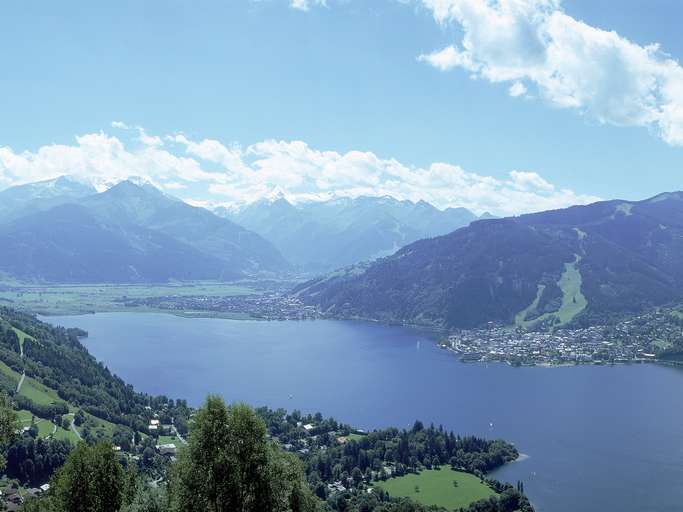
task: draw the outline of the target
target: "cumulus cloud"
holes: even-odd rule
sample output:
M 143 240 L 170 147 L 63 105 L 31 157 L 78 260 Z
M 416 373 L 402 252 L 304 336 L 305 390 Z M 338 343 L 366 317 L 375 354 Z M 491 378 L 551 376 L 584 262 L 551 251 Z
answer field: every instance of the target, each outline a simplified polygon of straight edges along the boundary
M 291 0 L 290 5 L 292 8 L 304 11 L 308 11 L 311 7 L 316 5 L 321 6 L 326 6 L 326 0 Z
M 464 69 L 473 76 L 495 83 L 508 82 L 510 96 L 523 96 L 528 86 L 533 86 L 541 98 L 558 107 L 574 109 L 599 122 L 619 126 L 640 126 L 650 128 L 669 144 L 683 146 L 683 68 L 674 60 L 662 52 L 657 44 L 639 45 L 616 33 L 591 26 L 568 15 L 563 11 L 560 0 L 421 0 L 441 25 L 454 24 L 463 29 L 460 41 L 418 59 L 444 71 L 455 68 Z
M 126 128 L 121 138 L 102 132 L 77 136 L 73 144 L 54 144 L 42 146 L 35 151 L 16 151 L 8 147 L 0 147 L 0 184 L 5 186 L 53 178 L 67 174 L 88 178 L 99 183 L 111 183 L 133 176 L 140 176 L 194 204 L 242 204 L 281 194 L 293 202 L 328 199 L 333 197 L 386 196 L 415 201 L 425 200 L 439 207 L 462 206 L 479 213 L 486 211 L 499 215 L 509 215 L 592 202 L 599 198 L 557 187 L 535 172 L 513 170 L 502 179 L 470 172 L 450 163 L 434 163 L 425 167 L 411 166 L 392 158 L 383 158 L 372 152 L 352 150 L 344 153 L 313 148 L 303 141 L 266 140 L 244 147 L 211 139 L 194 140 L 183 134 L 161 136 L 148 134 L 140 127 Z
M 522 96 L 526 94 L 527 90 L 526 86 L 521 82 L 515 82 L 509 87 L 508 91 L 509 95 L 513 97 L 517 97 Z

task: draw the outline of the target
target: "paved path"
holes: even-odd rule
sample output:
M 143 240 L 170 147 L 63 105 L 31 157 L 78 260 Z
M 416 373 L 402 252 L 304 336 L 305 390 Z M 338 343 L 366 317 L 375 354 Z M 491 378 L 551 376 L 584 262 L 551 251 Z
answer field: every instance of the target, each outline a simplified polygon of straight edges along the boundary
M 23 372 L 17 386 L 16 393 L 18 394 L 25 379 L 25 372 Z
M 17 386 L 16 393 L 18 394 L 24 381 L 25 377 L 25 370 L 24 370 L 19 381 Z M 20 357 L 23 362 L 24 357 L 23 344 L 24 339 L 23 338 L 20 342 Z
M 172 431 L 180 441 L 182 444 L 187 445 L 188 443 L 178 432 L 175 426 L 173 424 L 171 429 Z
M 73 414 L 68 415 L 71 416 L 71 422 L 70 426 L 71 430 L 75 433 L 79 440 L 82 440 L 82 438 L 81 434 L 77 431 L 74 420 L 75 419 Z

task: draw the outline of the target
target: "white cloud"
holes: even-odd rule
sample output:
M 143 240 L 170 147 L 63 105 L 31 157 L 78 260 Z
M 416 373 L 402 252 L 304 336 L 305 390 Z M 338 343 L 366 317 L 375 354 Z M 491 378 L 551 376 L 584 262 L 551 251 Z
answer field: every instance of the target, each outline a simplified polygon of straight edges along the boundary
M 509 87 L 508 92 L 510 96 L 515 97 L 523 96 L 527 93 L 527 89 L 525 85 L 520 81 L 515 82 Z
M 474 66 L 470 60 L 468 55 L 457 50 L 454 46 L 450 45 L 439 51 L 424 55 L 420 55 L 418 58 L 419 61 L 425 62 L 442 71 L 446 71 L 455 67 L 461 67 L 467 69 L 473 69 Z
M 651 128 L 670 145 L 683 145 L 683 68 L 673 59 L 660 51 L 658 45 L 641 46 L 612 31 L 603 30 L 574 19 L 563 11 L 559 0 L 421 0 L 440 24 L 457 24 L 462 30 L 462 38 L 458 43 L 418 58 L 441 70 L 459 68 L 494 83 L 511 82 L 509 93 L 513 96 L 525 95 L 527 86 L 534 86 L 542 98 L 555 106 L 574 109 L 599 122 L 619 126 L 639 126 Z
M 535 172 L 514 170 L 502 179 L 470 172 L 450 163 L 434 163 L 426 167 L 413 167 L 391 158 L 383 158 L 371 152 L 354 150 L 343 153 L 312 148 L 303 141 L 265 140 L 243 148 L 236 144 L 226 144 L 214 139 L 193 140 L 182 134 L 161 137 L 147 134 L 141 127 L 131 127 L 121 139 L 102 132 L 78 136 L 72 145 L 58 144 L 46 145 L 35 151 L 14 152 L 10 147 L 0 147 L 0 184 L 7 186 L 70 174 L 110 183 L 133 176 L 143 177 L 197 205 L 246 203 L 281 193 L 293 201 L 319 200 L 335 197 L 367 195 L 378 196 L 389 195 L 400 199 L 425 200 L 439 207 L 462 206 L 479 213 L 487 211 L 500 215 L 508 215 L 591 202 L 599 198 L 557 188 Z
M 308 11 L 311 7 L 316 5 L 321 6 L 326 6 L 326 0 L 291 0 L 290 5 L 292 8 L 304 11 Z
M 141 176 L 195 204 L 232 204 L 249 202 L 281 193 L 294 202 L 345 196 L 354 197 L 362 195 L 387 196 L 414 201 L 425 200 L 439 207 L 462 206 L 479 213 L 489 211 L 498 215 L 509 215 L 592 202 L 599 198 L 565 189 L 559 189 L 535 172 L 513 170 L 503 179 L 477 174 L 448 163 L 434 163 L 426 167 L 412 167 L 391 158 L 383 158 L 369 151 L 349 151 L 345 153 L 318 150 L 301 141 L 265 140 L 246 147 L 210 139 L 194 140 L 180 134 L 162 137 L 149 135 L 140 127 L 132 127 L 125 133 L 129 138 L 118 138 L 102 132 L 77 136 L 73 145 L 55 144 L 43 146 L 36 151 L 16 152 L 8 147 L 0 147 L 0 184 L 7 186 L 70 174 L 110 183 L 133 176 Z

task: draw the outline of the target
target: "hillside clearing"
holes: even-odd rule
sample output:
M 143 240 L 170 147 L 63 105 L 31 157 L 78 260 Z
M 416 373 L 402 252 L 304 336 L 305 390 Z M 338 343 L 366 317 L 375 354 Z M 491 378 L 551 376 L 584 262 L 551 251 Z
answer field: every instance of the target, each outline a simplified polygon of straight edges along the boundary
M 452 470 L 443 466 L 440 470 L 424 470 L 417 474 L 410 474 L 373 484 L 383 489 L 393 497 L 407 497 L 425 505 L 433 505 L 443 507 L 449 510 L 465 507 L 474 502 L 496 494 L 496 493 L 477 477 L 471 474 Z M 453 483 L 457 481 L 457 486 Z

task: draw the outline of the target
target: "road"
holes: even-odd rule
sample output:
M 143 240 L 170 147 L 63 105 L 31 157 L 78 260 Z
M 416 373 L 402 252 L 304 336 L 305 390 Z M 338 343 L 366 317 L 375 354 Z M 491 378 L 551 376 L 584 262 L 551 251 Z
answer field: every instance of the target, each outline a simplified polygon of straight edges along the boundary
M 174 424 L 173 426 L 172 424 L 171 429 L 172 431 L 180 441 L 182 444 L 187 445 L 188 443 L 178 432 Z
M 25 372 L 23 372 L 17 386 L 16 393 L 18 394 L 25 379 Z
M 74 416 L 73 414 L 69 414 L 70 417 L 71 415 L 70 429 L 71 427 L 72 432 L 74 432 L 76 436 L 77 436 L 79 440 L 82 440 L 82 438 L 81 434 L 77 431 L 74 420 Z

